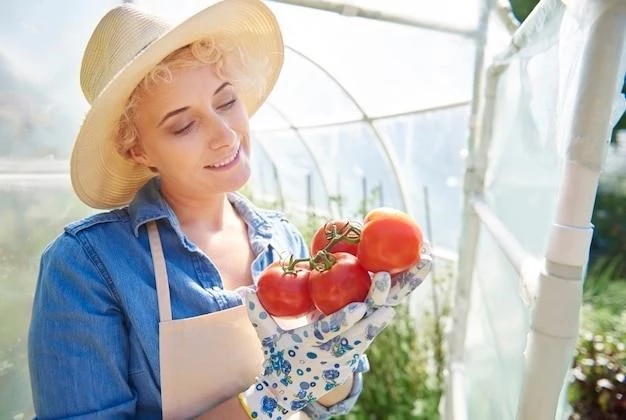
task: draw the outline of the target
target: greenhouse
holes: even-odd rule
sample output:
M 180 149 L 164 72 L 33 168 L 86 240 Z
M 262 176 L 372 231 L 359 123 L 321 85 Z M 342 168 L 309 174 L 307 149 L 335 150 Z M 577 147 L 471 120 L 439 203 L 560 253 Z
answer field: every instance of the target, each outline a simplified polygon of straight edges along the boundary
M 626 109 L 624 90 L 626 70 L 626 3 L 622 0 L 540 0 L 520 25 L 507 1 L 487 0 L 275 0 L 265 2 L 278 18 L 286 46 L 283 70 L 267 101 L 250 120 L 252 137 L 252 177 L 243 192 L 258 205 L 283 211 L 307 237 L 323 219 L 363 217 L 371 207 L 392 207 L 409 213 L 419 223 L 433 248 L 434 262 L 430 279 L 408 301 L 409 325 L 415 325 L 422 344 L 407 348 L 423 351 L 428 362 L 420 362 L 431 385 L 408 386 L 393 404 L 410 401 L 410 414 L 401 411 L 388 418 L 497 419 L 568 419 L 573 412 L 570 388 L 574 355 L 581 332 L 583 289 L 594 232 L 592 215 L 602 173 L 625 173 L 626 139 L 623 131 L 611 134 Z M 69 167 L 73 141 L 88 107 L 78 84 L 81 58 L 88 38 L 102 15 L 121 1 L 44 1 L 4 2 L 0 7 L 0 205 L 2 216 L 0 246 L 0 419 L 33 418 L 27 351 L 28 329 L 42 250 L 71 222 L 99 211 L 82 204 L 72 189 Z M 181 21 L 212 2 L 202 1 L 137 0 L 129 2 L 173 21 Z M 366 402 L 371 394 L 362 394 L 363 405 L 350 418 L 387 418 L 366 409 L 382 402 Z M 425 391 L 438 391 L 433 408 L 423 401 Z M 376 356 L 371 354 L 372 372 L 364 375 L 364 382 L 375 381 Z M 422 336 L 427 324 L 436 338 Z M 410 355 L 388 363 L 409 363 Z

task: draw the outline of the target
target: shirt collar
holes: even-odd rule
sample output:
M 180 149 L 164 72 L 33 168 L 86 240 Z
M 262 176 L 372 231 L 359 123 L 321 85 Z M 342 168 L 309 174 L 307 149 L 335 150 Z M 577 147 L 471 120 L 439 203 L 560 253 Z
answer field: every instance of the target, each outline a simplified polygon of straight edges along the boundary
M 156 176 L 148 181 L 136 194 L 128 208 L 132 228 L 135 236 L 138 236 L 139 228 L 144 224 L 152 220 L 167 219 L 179 236 L 184 237 L 177 217 L 169 205 L 165 200 L 160 193 L 160 178 Z M 270 239 L 272 231 L 270 219 L 280 217 L 280 213 L 274 211 L 259 209 L 240 193 L 233 192 L 227 194 L 228 200 L 234 207 L 247 224 L 253 229 L 255 233 Z

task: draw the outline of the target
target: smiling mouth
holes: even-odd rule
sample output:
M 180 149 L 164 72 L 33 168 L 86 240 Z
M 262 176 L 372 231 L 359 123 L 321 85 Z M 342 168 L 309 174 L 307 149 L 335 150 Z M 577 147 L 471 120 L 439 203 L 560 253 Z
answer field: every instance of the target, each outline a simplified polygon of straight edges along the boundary
M 214 164 L 205 166 L 205 168 L 212 169 L 224 169 L 234 165 L 238 160 L 239 155 L 240 153 L 241 145 L 239 145 L 237 149 L 233 152 L 233 154 L 222 161 L 218 162 Z

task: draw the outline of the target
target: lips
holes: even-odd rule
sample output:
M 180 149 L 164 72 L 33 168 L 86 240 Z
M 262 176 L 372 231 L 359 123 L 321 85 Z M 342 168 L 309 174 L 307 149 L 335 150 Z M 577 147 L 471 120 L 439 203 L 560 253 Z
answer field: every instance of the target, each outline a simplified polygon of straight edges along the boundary
M 232 163 L 238 157 L 240 149 L 240 146 L 238 147 L 232 151 L 231 155 L 228 156 L 224 159 L 214 164 L 205 166 L 206 168 L 217 169 L 225 167 Z

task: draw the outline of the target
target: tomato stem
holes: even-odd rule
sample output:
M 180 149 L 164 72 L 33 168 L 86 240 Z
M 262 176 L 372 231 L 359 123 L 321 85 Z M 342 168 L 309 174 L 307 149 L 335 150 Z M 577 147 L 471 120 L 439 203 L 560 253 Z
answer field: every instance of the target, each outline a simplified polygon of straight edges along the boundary
M 336 258 L 333 254 L 328 252 L 329 251 L 321 250 L 311 259 L 311 268 L 317 271 L 321 272 L 326 271 L 331 269 L 336 262 Z
M 348 242 L 354 244 L 359 243 L 360 239 L 361 231 L 361 227 L 358 222 L 348 221 L 343 227 L 339 233 L 337 227 L 334 223 L 330 226 L 330 229 L 325 229 L 326 238 L 329 242 L 327 244 L 322 250 L 328 252 L 333 246 L 342 241 Z
M 297 273 L 296 266 L 300 263 L 305 262 L 309 263 L 309 267 L 312 268 L 312 263 L 310 258 L 301 258 L 297 259 L 292 255 L 291 254 L 289 261 L 285 264 L 283 264 L 283 269 L 286 273 L 290 273 L 294 274 Z
M 325 232 L 327 241 L 329 241 L 325 247 L 309 258 L 295 258 L 292 254 L 288 261 L 281 264 L 285 273 L 295 274 L 299 271 L 295 267 L 300 263 L 308 263 L 310 270 L 315 270 L 320 272 L 330 270 L 336 262 L 336 256 L 335 258 L 329 250 L 339 242 L 344 241 L 355 244 L 360 241 L 361 229 L 361 225 L 356 222 L 348 221 L 339 232 L 335 223 L 327 225 Z

